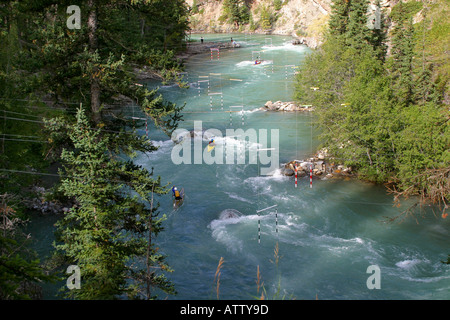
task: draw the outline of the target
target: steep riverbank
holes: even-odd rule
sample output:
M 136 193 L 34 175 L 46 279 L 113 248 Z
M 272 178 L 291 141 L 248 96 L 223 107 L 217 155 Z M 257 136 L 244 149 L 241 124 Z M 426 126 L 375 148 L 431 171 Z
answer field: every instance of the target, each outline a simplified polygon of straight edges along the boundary
M 328 16 L 331 11 L 331 0 L 298 0 L 282 1 L 275 5 L 273 1 L 261 0 L 252 1 L 249 5 L 250 21 L 245 24 L 237 24 L 229 21 L 224 14 L 224 5 L 223 1 L 196 0 L 186 0 L 188 6 L 196 8 L 190 18 L 192 33 L 233 33 L 237 32 L 246 33 L 268 35 L 288 35 L 299 39 L 302 43 L 306 44 L 312 48 L 316 48 L 321 44 L 323 27 L 326 23 Z

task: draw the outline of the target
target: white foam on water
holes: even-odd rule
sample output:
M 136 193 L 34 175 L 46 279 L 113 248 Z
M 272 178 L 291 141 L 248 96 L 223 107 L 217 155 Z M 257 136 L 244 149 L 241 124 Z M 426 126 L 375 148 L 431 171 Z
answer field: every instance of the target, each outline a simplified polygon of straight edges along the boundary
M 158 150 L 163 149 L 167 149 L 173 146 L 173 141 L 169 139 L 170 140 L 151 140 L 152 145 L 153 145 L 159 148 Z
M 421 262 L 421 260 L 417 259 L 414 259 L 410 260 L 405 260 L 397 262 L 395 265 L 400 268 L 405 269 L 409 269 L 416 265 L 417 264 Z
M 273 201 L 277 202 L 278 203 L 289 203 L 289 201 L 293 201 L 293 203 L 298 203 L 299 199 L 298 195 L 291 194 L 285 193 L 277 193 L 269 195 Z
M 230 198 L 238 200 L 244 202 L 252 204 L 255 202 L 249 200 L 249 199 L 244 198 L 234 193 L 229 192 L 225 192 Z
M 249 223 L 254 224 L 254 220 L 258 219 L 258 215 L 247 215 L 249 216 L 240 215 L 239 211 L 232 209 L 226 209 L 219 214 L 219 218 L 211 221 L 208 227 L 211 231 L 212 236 L 216 241 L 221 243 L 225 245 L 230 252 L 237 253 L 243 251 L 244 241 L 233 234 L 228 230 L 232 225 Z M 232 213 L 231 217 L 227 218 L 229 212 Z
M 450 279 L 450 274 L 443 275 L 443 271 L 447 266 L 439 261 L 433 263 L 425 258 L 411 258 L 399 261 L 395 265 L 397 268 L 391 271 L 391 274 L 395 275 L 402 279 L 407 280 L 411 282 L 428 283 L 438 282 L 446 279 Z
M 157 158 L 163 155 L 165 156 L 170 155 L 174 142 L 171 140 L 167 140 L 161 141 L 163 140 L 156 141 L 152 140 L 151 142 L 153 146 L 158 147 L 158 149 L 154 151 L 146 153 L 151 158 Z
M 212 136 L 205 139 L 203 139 L 209 142 L 213 137 L 215 145 L 222 145 L 225 147 L 232 147 L 232 148 L 240 151 L 247 150 L 256 150 L 262 146 L 263 145 L 257 142 L 253 142 L 246 140 L 241 139 L 239 136 L 235 137 L 225 136 L 221 137 L 219 137 Z M 226 152 L 226 150 L 223 151 Z M 237 153 L 234 154 L 237 155 Z
M 247 178 L 242 182 L 252 188 L 253 192 L 261 192 L 263 193 L 270 192 L 271 188 L 271 182 L 281 183 L 284 182 L 290 178 L 286 176 L 281 173 L 281 169 L 277 169 L 271 174 L 273 175 L 261 176 L 256 176 Z
M 265 110 L 260 108 L 256 108 L 249 110 L 245 110 L 237 112 L 238 115 L 247 114 L 255 113 L 256 112 L 265 112 Z
M 400 278 L 413 282 L 428 283 L 438 282 L 446 279 L 450 279 L 450 276 L 444 276 L 428 277 L 424 277 L 420 278 L 407 276 L 401 276 Z
M 293 45 L 291 42 L 287 42 L 281 45 L 277 45 L 271 46 L 267 45 L 260 47 L 265 51 L 280 51 L 278 50 L 285 51 L 287 50 L 291 51 L 295 51 L 300 53 L 305 51 L 307 47 L 303 45 Z
M 273 61 L 271 60 L 262 60 L 260 64 L 255 64 L 255 61 L 253 60 L 245 60 L 236 64 L 236 67 L 242 68 L 243 67 L 256 67 L 268 65 L 273 64 Z
M 244 180 L 244 183 L 249 182 L 264 183 L 268 181 L 277 181 L 282 182 L 289 179 L 289 177 L 285 176 L 282 172 L 280 168 L 278 168 L 273 171 L 271 175 L 264 176 L 250 177 Z

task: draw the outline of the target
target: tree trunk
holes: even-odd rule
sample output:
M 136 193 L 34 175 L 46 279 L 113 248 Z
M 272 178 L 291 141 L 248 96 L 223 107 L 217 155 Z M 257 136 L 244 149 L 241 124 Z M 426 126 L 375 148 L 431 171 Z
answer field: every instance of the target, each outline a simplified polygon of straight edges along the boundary
M 372 160 L 370 155 L 369 148 L 367 148 L 367 154 L 370 164 L 371 167 L 373 164 Z
M 150 258 L 150 254 L 152 242 L 152 223 L 153 205 L 154 189 L 154 185 L 153 183 L 152 190 L 152 194 L 150 206 L 150 213 L 148 223 L 148 227 L 149 231 L 147 248 L 146 263 L 147 270 L 146 275 L 146 299 L 149 300 L 151 299 L 151 288 L 152 276 L 150 271 L 151 265 Z
M 95 123 L 99 123 L 101 118 L 100 111 L 100 95 L 99 72 L 98 67 L 94 66 L 92 70 L 90 87 L 91 101 L 91 110 L 93 114 L 92 118 Z M 89 0 L 88 3 L 89 12 L 88 21 L 89 52 L 92 56 L 98 48 L 97 30 L 98 24 L 97 15 L 96 0 Z

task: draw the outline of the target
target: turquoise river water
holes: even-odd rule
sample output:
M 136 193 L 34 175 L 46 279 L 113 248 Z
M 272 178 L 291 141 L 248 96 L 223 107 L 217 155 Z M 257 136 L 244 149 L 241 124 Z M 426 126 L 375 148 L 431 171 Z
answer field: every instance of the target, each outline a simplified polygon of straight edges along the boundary
M 386 223 L 387 219 L 401 213 L 412 202 L 405 202 L 400 208 L 393 206 L 393 200 L 383 187 L 353 180 L 334 179 L 313 181 L 313 187 L 309 188 L 309 177 L 299 178 L 298 188 L 294 188 L 294 177 L 283 176 L 275 168 L 270 175 L 261 174 L 264 158 L 258 156 L 255 164 L 248 156 L 242 164 L 235 159 L 210 164 L 205 161 L 177 164 L 173 154 L 175 144 L 168 136 L 150 127 L 150 137 L 160 148 L 156 152 L 139 156 L 135 161 L 148 168 L 153 167 L 164 183 L 171 183 L 185 190 L 185 202 L 178 210 L 173 210 L 171 194 L 160 198 L 161 212 L 166 214 L 165 229 L 156 240 L 174 271 L 167 276 L 173 281 L 178 294 L 167 299 L 218 299 L 214 279 L 219 259 L 223 257 L 219 291 L 220 299 L 254 299 L 257 294 L 257 266 L 268 298 L 309 300 L 317 299 L 450 299 L 450 268 L 442 262 L 450 252 L 449 219 L 443 219 L 425 207 L 423 217 L 406 219 L 403 223 Z M 200 144 L 203 151 L 212 135 L 216 138 L 216 148 L 236 144 L 248 151 L 267 148 L 277 149 L 265 153 L 278 168 L 285 162 L 309 157 L 319 145 L 313 114 L 306 112 L 288 113 L 258 111 L 269 100 L 292 101 L 295 69 L 311 50 L 304 46 L 293 46 L 290 37 L 234 34 L 230 35 L 204 34 L 191 37 L 197 39 L 203 36 L 206 41 L 230 41 L 230 36 L 240 44 L 240 48 L 215 52 L 196 55 L 187 60 L 185 79 L 190 85 L 189 89 L 181 89 L 175 85 L 164 86 L 153 81 L 144 84 L 151 88 L 158 86 L 165 99 L 181 105 L 185 103 L 184 118 L 179 127 L 187 130 L 198 129 L 191 145 Z M 40 253 L 47 251 L 52 238 L 52 224 L 43 218 L 35 224 L 35 244 Z M 226 129 L 239 129 L 256 131 L 259 141 L 242 143 L 226 135 Z M 378 266 L 378 288 L 369 289 L 367 282 L 374 272 L 368 271 L 369 266 Z M 257 55 L 264 61 L 258 65 L 253 64 Z M 52 300 L 54 293 L 49 289 L 45 297 Z M 273 253 L 277 246 L 280 258 L 276 260 Z M 262 133 L 265 129 L 268 133 L 267 145 Z M 200 156 L 192 147 L 191 157 Z M 208 129 L 216 129 L 215 134 L 208 134 Z M 256 211 L 277 205 L 263 212 Z M 143 116 L 136 111 L 135 117 Z M 202 138 L 202 130 L 207 130 Z

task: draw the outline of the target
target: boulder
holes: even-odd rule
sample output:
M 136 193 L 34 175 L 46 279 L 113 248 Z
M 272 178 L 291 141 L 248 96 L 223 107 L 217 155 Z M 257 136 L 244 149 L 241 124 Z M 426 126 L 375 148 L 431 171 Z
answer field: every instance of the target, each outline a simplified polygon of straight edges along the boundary
M 274 102 L 270 101 L 267 101 L 264 106 L 263 110 L 276 111 L 284 111 L 288 112 L 295 111 L 309 111 L 313 109 L 308 106 L 300 106 L 298 105 L 294 102 L 286 102 L 278 101 Z
M 267 101 L 265 105 L 263 106 L 267 109 L 272 110 L 273 106 L 273 102 L 271 101 Z
M 289 168 L 283 168 L 282 170 L 281 168 L 281 173 L 286 176 L 293 176 L 295 174 L 294 170 L 293 170 Z

